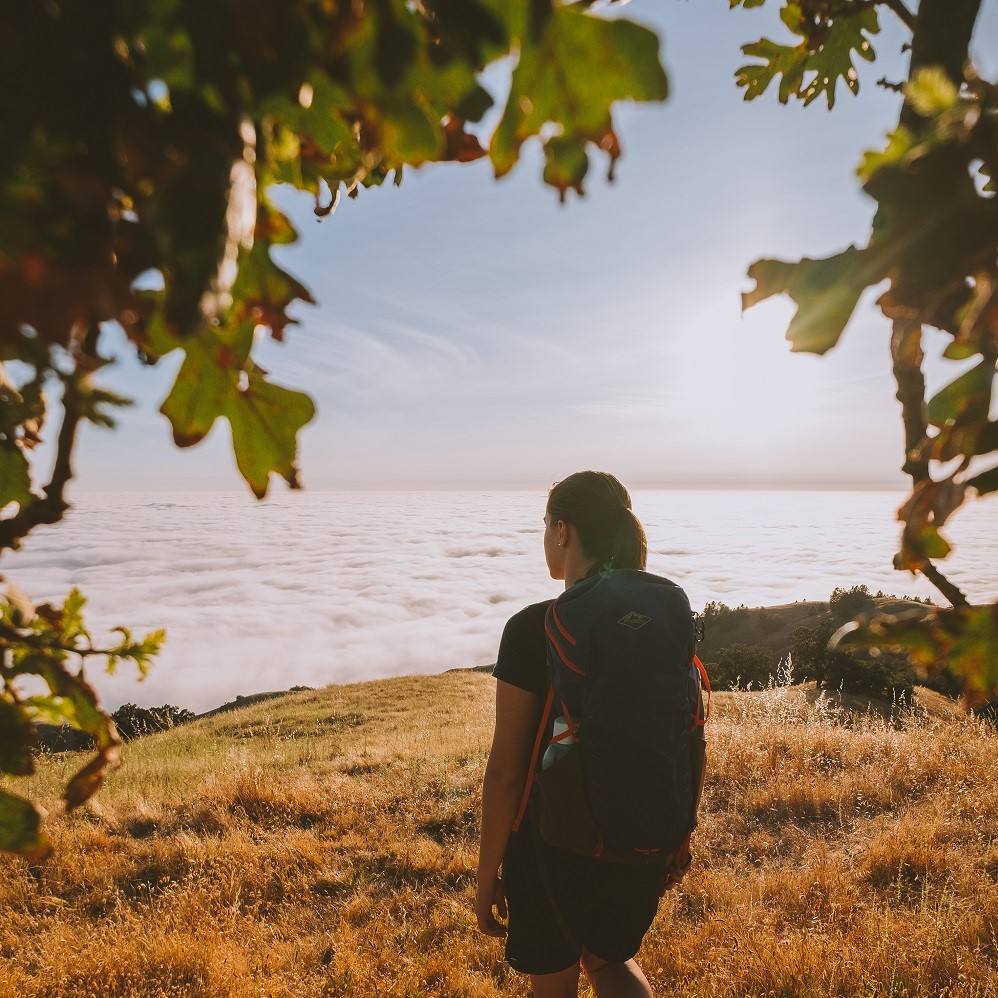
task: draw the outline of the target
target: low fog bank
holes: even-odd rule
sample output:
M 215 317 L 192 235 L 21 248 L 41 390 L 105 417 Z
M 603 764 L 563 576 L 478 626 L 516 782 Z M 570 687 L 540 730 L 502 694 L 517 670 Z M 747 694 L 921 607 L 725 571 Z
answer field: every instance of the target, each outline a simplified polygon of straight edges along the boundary
M 559 584 L 547 577 L 542 550 L 543 492 L 409 493 L 286 493 L 259 505 L 240 495 L 83 495 L 63 525 L 35 533 L 5 565 L 6 574 L 37 601 L 62 599 L 73 585 L 88 595 L 87 619 L 96 637 L 121 623 L 138 633 L 165 626 L 169 640 L 148 678 L 140 683 L 126 666 L 115 677 L 89 672 L 111 710 L 126 701 L 148 706 L 170 703 L 202 713 L 243 694 L 479 666 L 493 662 L 505 619 L 524 605 L 558 595 Z M 898 497 L 880 493 L 634 492 L 634 508 L 648 528 L 651 570 L 683 584 L 696 611 L 710 600 L 759 607 L 826 598 L 834 587 L 861 584 L 899 594 L 932 595 L 931 586 L 889 568 L 898 533 L 892 515 Z M 991 555 L 998 518 L 980 505 L 963 514 L 952 532 L 958 546 L 952 576 L 978 600 L 998 597 L 998 570 Z

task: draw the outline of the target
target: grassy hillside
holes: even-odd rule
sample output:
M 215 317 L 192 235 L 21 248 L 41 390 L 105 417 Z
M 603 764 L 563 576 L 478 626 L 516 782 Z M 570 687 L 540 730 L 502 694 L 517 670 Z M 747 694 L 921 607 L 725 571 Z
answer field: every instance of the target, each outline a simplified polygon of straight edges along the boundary
M 798 601 L 793 603 L 751 608 L 746 607 L 726 608 L 720 617 L 706 621 L 704 638 L 699 647 L 700 654 L 708 661 L 723 647 L 736 644 L 764 647 L 770 651 L 775 662 L 792 650 L 794 632 L 801 627 L 812 627 L 823 624 L 838 625 L 844 621 L 835 619 L 828 601 Z M 870 612 L 892 614 L 925 610 L 924 605 L 906 598 L 886 596 L 870 599 Z M 844 619 L 848 619 L 853 615 L 848 613 Z
M 472 910 L 479 790 L 490 734 L 493 681 L 470 671 L 292 694 L 205 719 L 126 745 L 126 763 L 89 811 L 55 820 L 58 855 L 39 869 L 6 859 L 0 889 L 0 996 L 92 996 L 468 996 L 526 995 L 525 980 L 504 968 L 500 945 L 476 933 Z M 921 715 L 890 719 L 845 710 L 816 695 L 792 689 L 717 695 L 709 727 L 711 770 L 694 870 L 680 891 L 666 895 L 641 957 L 658 994 L 704 996 L 891 995 L 998 996 L 998 737 L 993 730 L 960 718 Z M 51 799 L 74 758 L 46 758 L 33 790 Z

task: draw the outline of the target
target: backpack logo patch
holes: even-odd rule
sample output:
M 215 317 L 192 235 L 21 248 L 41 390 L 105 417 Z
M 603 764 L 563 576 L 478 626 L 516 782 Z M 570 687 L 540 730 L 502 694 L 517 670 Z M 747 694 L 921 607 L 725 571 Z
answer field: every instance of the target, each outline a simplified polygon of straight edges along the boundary
M 636 611 L 632 610 L 617 622 L 634 630 L 639 629 L 649 623 L 651 618 Z

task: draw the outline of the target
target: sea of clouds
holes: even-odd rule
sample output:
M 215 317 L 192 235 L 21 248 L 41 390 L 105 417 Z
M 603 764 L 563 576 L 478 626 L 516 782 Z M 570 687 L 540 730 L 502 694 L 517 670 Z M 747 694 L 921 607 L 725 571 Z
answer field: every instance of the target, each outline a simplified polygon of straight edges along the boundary
M 36 600 L 61 600 L 73 585 L 88 595 L 87 619 L 96 637 L 121 624 L 139 633 L 165 626 L 169 638 L 149 677 L 139 684 L 128 665 L 116 676 L 90 674 L 111 709 L 127 700 L 148 706 L 170 703 L 200 712 L 242 695 L 300 685 L 316 686 L 410 673 L 428 673 L 492 663 L 505 620 L 523 605 L 557 595 L 560 586 L 547 576 L 542 549 L 543 492 L 338 493 L 282 493 L 260 504 L 236 494 L 83 494 L 63 524 L 38 530 L 3 565 L 3 574 Z M 649 569 L 679 581 L 698 610 L 709 600 L 756 606 L 826 598 L 835 586 L 865 585 L 897 594 L 933 595 L 929 585 L 890 568 L 898 534 L 894 513 L 899 497 L 889 493 L 745 492 L 662 492 L 634 492 L 634 505 L 649 534 Z M 961 514 L 949 532 L 957 547 L 947 571 L 975 601 L 998 599 L 998 561 L 994 556 L 998 504 L 977 503 Z

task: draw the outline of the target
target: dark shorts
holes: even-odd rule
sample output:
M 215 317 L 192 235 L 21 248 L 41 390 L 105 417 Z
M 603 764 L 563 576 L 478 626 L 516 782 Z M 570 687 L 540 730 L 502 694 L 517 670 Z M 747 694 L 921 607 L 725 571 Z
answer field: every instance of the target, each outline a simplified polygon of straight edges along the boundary
M 526 825 L 511 836 L 503 861 L 503 883 L 509 911 L 506 960 L 515 970 L 534 975 L 557 973 L 579 962 L 583 946 L 595 956 L 609 962 L 624 962 L 634 957 L 656 913 L 661 893 L 662 871 L 658 865 L 631 866 L 595 860 L 552 847 L 538 840 Z

